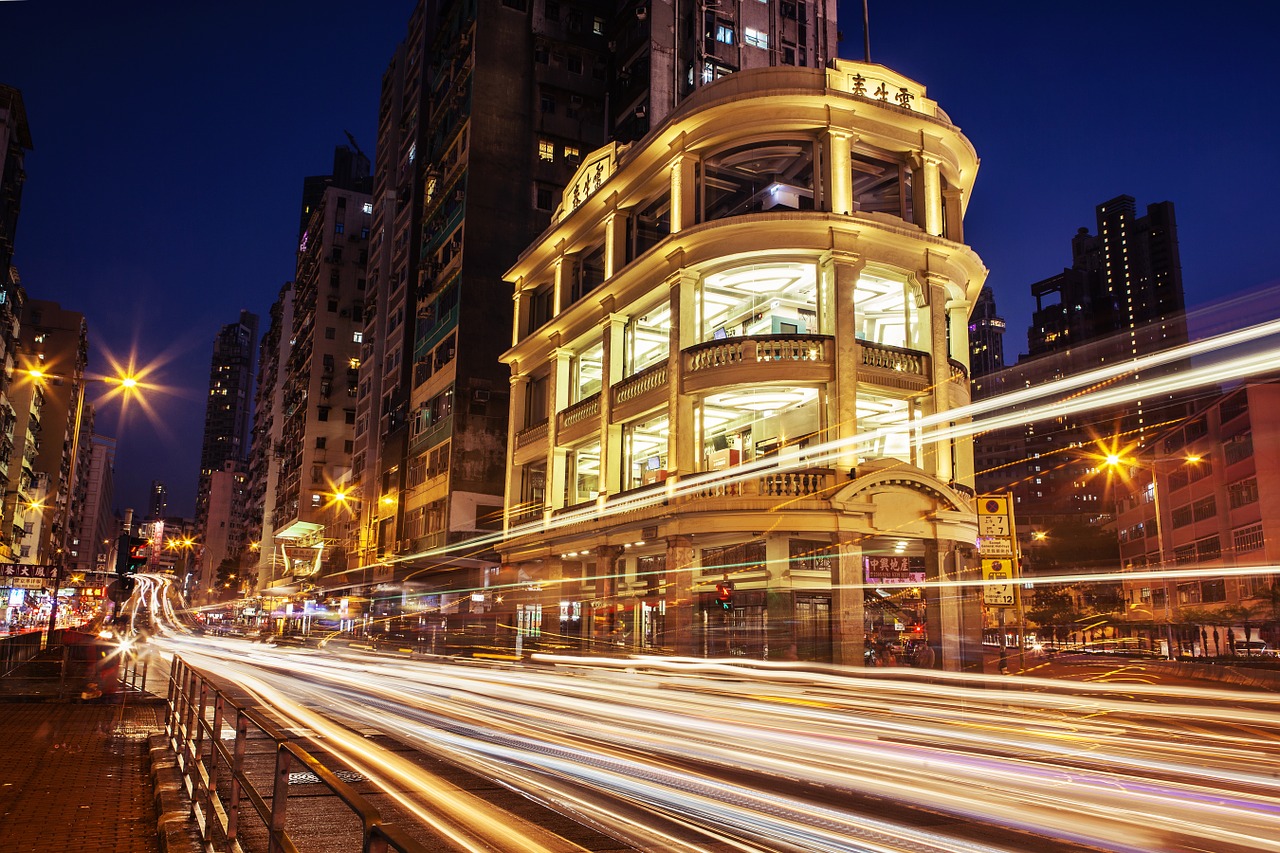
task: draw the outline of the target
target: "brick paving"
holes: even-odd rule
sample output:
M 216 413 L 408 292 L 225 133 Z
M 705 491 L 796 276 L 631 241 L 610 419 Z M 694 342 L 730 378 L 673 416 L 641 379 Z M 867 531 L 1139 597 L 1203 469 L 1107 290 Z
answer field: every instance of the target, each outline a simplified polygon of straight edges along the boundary
M 147 736 L 163 729 L 165 707 L 155 700 L 134 701 L 124 704 L 0 703 L 0 853 L 73 853 L 80 850 L 96 853 L 158 853 L 157 821 L 147 763 Z

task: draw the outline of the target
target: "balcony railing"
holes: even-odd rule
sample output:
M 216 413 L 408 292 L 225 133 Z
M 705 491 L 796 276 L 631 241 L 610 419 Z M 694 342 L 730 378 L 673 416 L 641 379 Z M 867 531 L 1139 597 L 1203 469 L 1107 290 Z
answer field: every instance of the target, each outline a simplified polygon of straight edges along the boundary
M 650 391 L 667 384 L 668 378 L 668 362 L 662 361 L 649 367 L 639 373 L 625 379 L 613 386 L 611 390 L 613 397 L 612 403 L 615 408 Z
M 862 356 L 862 366 L 877 368 L 926 378 L 926 354 L 919 351 L 906 349 L 883 344 L 860 341 L 859 346 Z
M 687 373 L 751 362 L 775 362 L 779 361 L 825 363 L 830 360 L 829 350 L 830 338 L 826 336 L 810 335 L 783 335 L 779 336 L 756 336 L 727 338 L 706 342 L 685 350 L 685 369 Z
M 599 392 L 572 405 L 557 415 L 557 431 L 562 431 L 584 421 L 595 418 L 599 419 L 601 398 Z
M 520 431 L 516 435 L 515 444 L 516 450 L 537 442 L 542 442 L 546 440 L 548 434 L 549 422 L 545 420 L 541 422 L 528 427 Z

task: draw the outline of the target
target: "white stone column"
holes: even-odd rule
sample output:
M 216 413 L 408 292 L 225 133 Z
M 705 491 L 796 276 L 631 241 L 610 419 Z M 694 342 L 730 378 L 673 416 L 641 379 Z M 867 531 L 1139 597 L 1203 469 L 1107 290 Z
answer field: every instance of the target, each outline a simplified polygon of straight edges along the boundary
M 513 294 L 513 317 L 511 346 L 518 344 L 522 337 L 524 330 L 528 329 L 532 292 L 524 290 L 524 280 L 522 276 L 515 283 Z
M 833 566 L 831 582 L 832 592 L 831 616 L 833 663 L 851 666 L 864 666 L 865 638 L 864 595 L 863 587 L 864 579 L 861 538 L 842 536 L 837 545 L 838 554 Z
M 695 177 L 696 157 L 681 152 L 675 158 L 671 166 L 670 179 L 671 203 L 671 233 L 675 234 L 694 225 L 697 220 L 697 189 Z
M 942 191 L 943 201 L 946 212 L 946 227 L 944 236 L 948 239 L 958 243 L 964 243 L 963 215 L 964 205 L 964 191 L 960 188 L 949 188 Z
M 561 253 L 559 257 L 553 262 L 554 290 L 553 302 L 554 306 L 554 314 L 558 315 L 568 308 L 573 302 L 573 291 L 576 280 L 578 265 L 578 256 Z
M 934 236 L 942 236 L 942 199 L 939 168 L 939 159 L 922 152 L 916 155 L 916 175 L 922 186 L 920 198 L 924 209 L 916 212 L 916 223 L 922 226 L 927 233 Z
M 664 630 L 664 645 L 672 647 L 676 655 L 689 656 L 697 654 L 693 641 L 694 620 L 699 615 L 696 610 L 692 589 L 695 566 L 694 549 L 690 538 L 682 536 L 666 538 L 665 577 L 666 584 L 663 594 L 666 604 L 666 616 Z
M 504 513 L 504 529 L 510 529 L 510 513 L 512 504 L 521 504 L 521 499 L 519 470 L 514 462 L 517 434 L 524 428 L 527 421 L 528 391 L 530 380 L 527 374 L 513 372 L 510 379 L 508 443 L 506 457 Z
M 627 264 L 626 251 L 626 237 L 627 223 L 630 217 L 630 210 L 615 210 L 605 217 L 605 280 L 609 279 L 622 269 Z
M 829 388 L 827 421 L 829 439 L 847 439 L 856 435 L 858 425 L 856 412 L 857 386 L 861 355 L 856 338 L 856 326 L 854 294 L 859 276 L 865 265 L 865 259 L 851 251 L 832 251 L 821 260 L 820 276 L 830 282 L 829 292 L 831 303 L 824 313 L 832 319 L 834 340 L 834 384 Z M 857 466 L 857 452 L 852 447 L 841 451 L 836 466 L 839 475 L 846 475 Z
M 627 319 L 625 315 L 609 312 L 601 325 L 603 341 L 601 402 L 600 407 L 600 442 L 601 446 L 600 473 L 601 491 L 608 496 L 622 491 L 622 425 L 612 423 L 612 387 L 623 379 L 625 366 L 624 336 Z
M 951 383 L 950 393 L 957 398 L 958 406 L 968 405 L 971 399 L 968 323 L 972 306 L 967 300 L 953 300 L 947 303 L 947 311 L 950 317 L 951 346 L 952 358 L 964 366 L 966 376 Z M 952 473 L 953 480 L 973 488 L 975 484 L 975 467 L 972 435 L 952 439 L 955 468 Z M 967 423 L 972 419 L 964 418 L 958 423 Z
M 826 209 L 833 213 L 847 215 L 855 211 L 855 200 L 853 190 L 851 158 L 851 148 L 857 138 L 855 134 L 840 128 L 828 127 L 824 140 L 823 183 L 827 201 Z
M 546 478 L 547 511 L 565 506 L 566 450 L 559 446 L 558 427 L 558 414 L 569 406 L 570 394 L 569 382 L 573 354 L 571 350 L 556 346 L 552 356 L 552 368 L 548 397 L 551 403 L 548 421 L 548 452 Z
M 696 471 L 700 453 L 697 444 L 701 437 L 695 425 L 692 399 L 680 393 L 683 365 L 682 352 L 697 341 L 696 306 L 698 277 L 694 273 L 681 269 L 667 279 L 670 295 L 670 340 L 668 362 L 668 469 L 684 477 Z
M 949 388 L 951 373 L 947 352 L 948 342 L 945 307 L 946 297 L 946 278 L 936 273 L 922 272 L 918 275 L 928 304 L 929 330 L 930 373 L 929 380 L 931 389 L 932 413 L 939 414 L 950 410 Z M 942 482 L 952 480 L 951 444 L 948 440 L 933 441 L 926 445 L 922 467 Z

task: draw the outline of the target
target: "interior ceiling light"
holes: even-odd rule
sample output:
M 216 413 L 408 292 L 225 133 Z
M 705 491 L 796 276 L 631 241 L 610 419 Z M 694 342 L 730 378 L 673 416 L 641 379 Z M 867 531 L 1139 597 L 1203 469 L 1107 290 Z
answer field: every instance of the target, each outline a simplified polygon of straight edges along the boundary
M 810 388 L 763 388 L 725 392 L 707 397 L 707 402 L 712 405 L 735 409 L 760 412 L 785 410 L 816 399 L 818 389 Z

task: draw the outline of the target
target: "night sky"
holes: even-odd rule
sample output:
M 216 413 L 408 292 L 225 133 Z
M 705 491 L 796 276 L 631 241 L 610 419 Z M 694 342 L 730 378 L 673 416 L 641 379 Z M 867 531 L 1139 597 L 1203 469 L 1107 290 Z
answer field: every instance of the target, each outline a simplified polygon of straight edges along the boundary
M 153 366 L 147 413 L 110 404 L 99 417 L 99 432 L 118 437 L 116 506 L 144 509 L 151 479 L 167 483 L 170 514 L 193 514 L 210 353 L 215 334 L 244 307 L 264 317 L 281 284 L 292 278 L 302 177 L 326 172 L 349 130 L 372 159 L 381 74 L 404 31 L 413 0 L 352 4 L 328 0 L 206 3 L 0 1 L 0 82 L 22 89 L 33 136 L 14 257 L 28 294 L 86 314 L 90 326 L 92 374 L 110 374 L 112 361 Z M 1081 225 L 1094 229 L 1094 205 L 1120 194 L 1176 204 L 1188 305 L 1195 306 L 1277 283 L 1276 202 L 1280 181 L 1274 30 L 1280 11 L 1272 2 L 971 2 L 872 2 L 872 58 L 921 82 L 974 143 L 982 162 L 966 221 L 966 238 L 987 264 L 999 309 L 1008 322 L 1007 360 L 1023 351 L 1032 305 L 1028 286 L 1070 264 L 1070 238 Z M 861 3 L 841 2 L 842 57 L 862 58 Z

